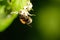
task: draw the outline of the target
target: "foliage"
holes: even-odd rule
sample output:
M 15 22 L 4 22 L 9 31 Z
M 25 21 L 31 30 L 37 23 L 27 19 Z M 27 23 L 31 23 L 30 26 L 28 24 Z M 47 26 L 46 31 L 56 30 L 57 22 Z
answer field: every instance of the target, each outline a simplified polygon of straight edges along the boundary
M 11 15 L 11 11 L 12 12 L 18 11 L 17 12 L 21 10 L 19 9 L 21 9 L 26 5 L 26 1 L 28 0 L 0 0 L 0 32 L 3 32 L 7 27 L 8 29 L 8 27 L 13 21 L 17 16 L 17 14 L 15 13 L 13 13 Z

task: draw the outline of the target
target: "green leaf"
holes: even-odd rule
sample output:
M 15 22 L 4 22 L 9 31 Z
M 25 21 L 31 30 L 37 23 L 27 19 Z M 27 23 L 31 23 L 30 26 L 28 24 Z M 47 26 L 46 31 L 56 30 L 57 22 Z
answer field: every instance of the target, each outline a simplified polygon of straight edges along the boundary
M 23 8 L 26 4 L 27 0 L 10 0 L 12 1 L 8 0 L 1 0 L 0 3 L 0 32 L 3 32 L 7 27 L 8 29 L 8 27 L 13 21 L 17 16 L 17 14 L 15 13 L 11 14 L 11 12 L 13 12 L 17 11 L 17 12 L 21 10 L 22 8 L 23 10 Z

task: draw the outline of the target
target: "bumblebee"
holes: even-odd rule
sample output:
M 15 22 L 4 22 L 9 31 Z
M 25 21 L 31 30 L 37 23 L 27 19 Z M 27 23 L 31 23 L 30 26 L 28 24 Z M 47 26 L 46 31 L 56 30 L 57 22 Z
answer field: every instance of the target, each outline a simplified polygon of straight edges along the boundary
M 22 24 L 31 24 L 32 22 L 32 18 L 30 17 L 31 13 L 30 15 L 29 12 L 25 10 L 20 10 L 19 15 L 20 15 L 19 18 Z
M 29 1 L 27 1 L 27 5 L 25 6 L 24 7 L 24 8 L 20 10 L 18 14 L 20 15 L 19 18 L 21 23 L 23 24 L 27 24 L 28 25 L 32 23 L 32 18 L 29 16 L 35 16 L 29 13 L 29 12 L 32 8 L 33 6 L 31 2 Z

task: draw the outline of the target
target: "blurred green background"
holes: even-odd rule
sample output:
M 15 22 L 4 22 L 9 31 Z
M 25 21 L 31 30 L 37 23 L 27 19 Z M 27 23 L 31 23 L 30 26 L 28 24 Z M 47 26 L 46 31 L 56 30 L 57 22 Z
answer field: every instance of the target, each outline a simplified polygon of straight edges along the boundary
M 33 4 L 33 8 L 34 10 L 29 13 L 37 15 L 32 17 L 33 21 L 32 25 L 31 23 L 32 27 L 31 29 L 29 26 L 21 24 L 21 22 L 19 20 L 19 16 L 17 16 L 17 17 L 12 23 L 5 31 L 0 33 L 1 38 L 0 39 L 5 40 L 5 39 L 8 40 L 60 40 L 60 0 L 31 0 L 32 4 Z

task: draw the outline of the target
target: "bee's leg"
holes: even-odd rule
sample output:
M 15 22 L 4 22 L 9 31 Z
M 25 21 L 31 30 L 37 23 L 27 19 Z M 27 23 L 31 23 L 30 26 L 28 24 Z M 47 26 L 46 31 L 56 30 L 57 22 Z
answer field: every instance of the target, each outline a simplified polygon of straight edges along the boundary
M 37 16 L 34 14 L 27 14 L 30 16 Z
M 25 24 L 31 28 L 32 26 L 28 24 Z

